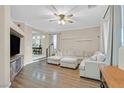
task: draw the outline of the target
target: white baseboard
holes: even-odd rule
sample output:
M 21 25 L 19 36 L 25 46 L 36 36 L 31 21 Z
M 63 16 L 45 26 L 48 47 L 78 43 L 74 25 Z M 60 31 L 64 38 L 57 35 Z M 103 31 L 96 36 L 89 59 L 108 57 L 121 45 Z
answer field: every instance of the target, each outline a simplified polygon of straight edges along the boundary
M 23 65 L 25 66 L 32 63 L 41 61 L 47 59 L 46 57 L 42 58 L 39 58 L 41 59 L 30 62 L 25 63 L 24 61 L 25 64 Z
M 31 61 L 33 62 L 39 62 L 43 60 L 44 60 L 48 59 L 45 57 L 43 58 L 38 59 L 36 60 Z
M 34 62 L 28 62 L 30 63 L 25 63 L 24 66 L 25 66 Z

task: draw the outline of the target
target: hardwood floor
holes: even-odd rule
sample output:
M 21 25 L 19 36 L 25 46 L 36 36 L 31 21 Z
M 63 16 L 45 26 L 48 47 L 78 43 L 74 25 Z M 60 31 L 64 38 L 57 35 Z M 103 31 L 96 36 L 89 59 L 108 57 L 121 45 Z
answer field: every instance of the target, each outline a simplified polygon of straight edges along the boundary
M 28 65 L 23 68 L 21 72 L 20 72 L 12 83 L 11 87 L 14 88 L 95 88 L 100 87 L 100 82 L 98 81 L 93 80 L 84 78 L 80 78 L 79 73 L 79 69 L 75 70 L 66 68 L 62 68 L 58 66 L 49 64 L 46 63 L 46 61 L 42 61 L 40 62 L 36 62 Z

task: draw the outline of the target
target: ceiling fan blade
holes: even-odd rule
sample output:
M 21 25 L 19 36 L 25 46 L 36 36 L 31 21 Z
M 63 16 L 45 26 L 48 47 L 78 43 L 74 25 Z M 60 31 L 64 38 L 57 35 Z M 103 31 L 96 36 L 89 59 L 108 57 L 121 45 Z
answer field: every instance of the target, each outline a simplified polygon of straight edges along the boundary
M 53 14 L 58 17 L 60 16 L 56 13 Z
M 53 5 L 49 5 L 51 6 L 46 6 L 47 9 L 51 11 L 52 14 L 57 16 L 58 12 L 57 8 Z
M 58 13 L 58 12 L 57 8 L 53 5 L 51 5 L 52 9 L 54 10 L 57 15 Z
M 68 17 L 72 17 L 74 15 L 72 14 L 68 15 L 66 16 Z
M 78 6 L 79 5 L 75 6 L 65 13 L 68 14 L 73 13 Z
M 74 23 L 74 21 L 70 20 L 65 20 L 70 23 Z

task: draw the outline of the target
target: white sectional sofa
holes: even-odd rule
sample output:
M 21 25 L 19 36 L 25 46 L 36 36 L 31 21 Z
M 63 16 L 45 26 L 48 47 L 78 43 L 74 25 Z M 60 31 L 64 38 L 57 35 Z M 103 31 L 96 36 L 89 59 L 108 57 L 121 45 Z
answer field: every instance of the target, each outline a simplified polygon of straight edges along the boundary
M 98 52 L 96 53 L 92 56 L 92 57 L 84 59 L 81 63 L 79 67 L 80 75 L 81 77 L 85 77 L 93 79 L 100 80 L 100 73 L 99 68 L 99 64 L 103 64 L 106 65 L 106 61 L 105 63 L 106 58 L 105 55 L 101 54 L 103 53 Z

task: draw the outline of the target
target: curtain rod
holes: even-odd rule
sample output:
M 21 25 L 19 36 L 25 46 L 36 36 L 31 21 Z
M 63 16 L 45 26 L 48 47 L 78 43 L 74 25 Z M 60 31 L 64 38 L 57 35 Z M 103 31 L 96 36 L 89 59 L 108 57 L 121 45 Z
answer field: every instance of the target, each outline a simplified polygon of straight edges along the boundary
M 103 17 L 103 19 L 104 19 L 110 7 L 110 5 L 109 5 Z

